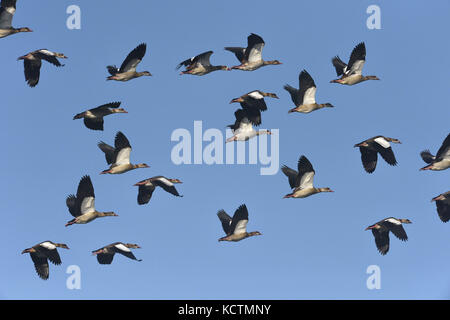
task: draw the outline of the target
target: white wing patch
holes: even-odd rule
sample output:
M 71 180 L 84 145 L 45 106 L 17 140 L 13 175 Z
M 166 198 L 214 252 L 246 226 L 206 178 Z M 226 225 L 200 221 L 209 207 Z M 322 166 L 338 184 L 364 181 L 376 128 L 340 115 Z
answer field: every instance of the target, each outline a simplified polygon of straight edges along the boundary
M 41 49 L 40 51 L 39 49 L 39 52 L 44 54 L 48 56 L 52 56 L 56 55 L 54 53 L 50 51 L 45 49 Z
M 90 213 L 95 211 L 95 198 L 93 197 L 85 197 L 82 202 L 81 205 L 81 209 L 80 207 L 81 214 Z
M 246 233 L 246 225 L 247 227 L 248 220 L 240 220 L 236 225 L 235 229 L 233 233 L 234 234 L 239 234 Z
M 389 142 L 383 138 L 381 137 L 377 138 L 374 141 L 380 145 L 385 148 L 389 148 L 391 146 Z
M 262 99 L 265 97 L 262 95 L 257 91 L 252 91 L 254 92 L 250 92 L 248 95 L 253 98 L 256 99 Z
M 313 186 L 314 172 L 312 171 L 310 172 L 306 172 L 301 178 L 300 183 L 300 187 L 301 189 L 312 188 Z
M 131 252 L 131 250 L 129 248 L 122 244 L 116 244 L 115 247 L 120 250 L 126 252 Z
M 120 150 L 117 156 L 115 164 L 118 165 L 130 164 L 130 155 L 131 149 L 132 148 L 128 147 Z
M 303 105 L 307 105 L 316 103 L 315 96 L 316 91 L 316 87 L 309 87 L 305 92 L 303 98 Z
M 396 225 L 401 225 L 401 221 L 400 223 L 398 220 L 391 218 L 389 218 L 384 221 L 386 221 Z
M 248 62 L 253 63 L 258 62 L 262 60 L 262 50 L 264 46 L 264 43 L 260 43 L 251 48 L 249 53 Z
M 162 182 L 166 185 L 169 186 L 173 186 L 174 184 L 167 179 L 163 177 L 157 179 Z
M 53 250 L 57 248 L 56 247 L 55 245 L 51 243 L 46 241 L 46 242 L 41 243 L 40 246 L 45 248 L 49 250 Z
M 365 60 L 358 60 L 354 62 L 351 69 L 349 73 L 352 74 L 356 74 L 361 75 Z
M 14 15 L 16 10 L 16 8 L 12 7 L 8 7 L 4 9 L 9 13 L 9 14 Z

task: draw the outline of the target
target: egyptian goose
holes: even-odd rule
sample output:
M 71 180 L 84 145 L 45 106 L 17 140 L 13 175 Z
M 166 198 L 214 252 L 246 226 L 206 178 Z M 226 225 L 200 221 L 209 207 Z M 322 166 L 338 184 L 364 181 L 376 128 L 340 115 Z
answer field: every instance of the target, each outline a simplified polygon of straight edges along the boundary
M 382 157 L 389 165 L 393 166 L 397 165 L 397 162 L 389 141 L 390 142 L 401 144 L 401 143 L 398 139 L 386 137 L 380 135 L 375 137 L 368 139 L 360 143 L 354 145 L 354 147 L 359 147 L 361 153 L 361 157 L 362 163 L 366 172 L 371 173 L 375 171 L 377 163 L 377 153 L 379 153 Z
M 261 117 L 260 110 L 256 108 L 250 107 L 245 108 L 236 110 L 234 114 L 236 119 L 235 123 L 227 126 L 232 129 L 233 136 L 227 139 L 226 143 L 234 141 L 246 141 L 256 136 L 267 134 L 267 135 L 271 135 L 271 130 L 261 130 L 257 131 L 253 128 L 253 124 L 257 125 L 261 124 Z
M 146 52 L 146 44 L 142 43 L 130 52 L 124 61 L 119 69 L 115 66 L 107 66 L 108 72 L 112 75 L 108 77 L 107 76 L 107 80 L 126 81 L 143 76 L 151 76 L 151 73 L 147 71 L 139 72 L 136 71 L 136 68 L 143 58 Z
M 283 88 L 291 94 L 291 98 L 296 107 L 288 111 L 288 113 L 296 112 L 305 113 L 309 113 L 318 109 L 326 107 L 334 107 L 331 103 L 318 104 L 315 99 L 316 90 L 316 86 L 314 80 L 306 70 L 302 70 L 299 75 L 299 89 L 295 89 L 295 88 L 287 84 Z
M 399 239 L 403 241 L 407 241 L 408 239 L 407 235 L 402 225 L 402 223 L 408 224 L 413 223 L 408 219 L 399 219 L 391 217 L 382 220 L 366 228 L 365 230 L 372 230 L 372 231 L 378 251 L 384 256 L 389 250 L 389 232 L 391 232 Z
M 450 133 L 445 139 L 435 156 L 432 155 L 429 150 L 422 151 L 421 156 L 424 161 L 429 164 L 419 170 L 429 170 L 438 171 L 448 169 L 450 166 Z
M 234 69 L 246 71 L 252 71 L 257 69 L 263 66 L 272 65 L 278 65 L 282 63 L 279 60 L 265 61 L 262 58 L 262 51 L 265 43 L 261 37 L 257 35 L 252 33 L 247 37 L 248 43 L 247 48 L 237 47 L 226 47 L 224 49 L 234 53 L 236 57 L 240 62 L 241 64 L 237 66 L 234 66 L 230 69 Z
M 178 70 L 181 66 L 185 66 L 186 70 L 181 72 L 180 75 L 188 74 L 200 76 L 205 75 L 211 72 L 219 70 L 225 70 L 227 71 L 232 70 L 226 66 L 212 66 L 210 62 L 210 57 L 214 51 L 208 51 L 191 58 L 184 61 L 178 64 L 177 68 Z
M 18 60 L 24 60 L 24 70 L 25 78 L 27 82 L 30 87 L 34 87 L 38 84 L 40 76 L 40 70 L 42 63 L 42 59 L 58 67 L 65 66 L 59 62 L 57 58 L 67 58 L 64 54 L 60 53 L 53 52 L 46 49 L 41 49 L 29 53 L 25 55 L 18 58 Z
M 136 244 L 132 244 L 117 242 L 101 248 L 92 252 L 92 254 L 97 256 L 97 259 L 100 264 L 111 264 L 113 260 L 115 253 L 121 254 L 130 259 L 138 261 L 142 261 L 141 259 L 137 259 L 131 251 L 130 248 L 136 249 L 141 247 Z
M 130 144 L 128 140 L 124 134 L 119 131 L 115 137 L 115 148 L 109 145 L 102 141 L 98 142 L 98 147 L 104 152 L 107 164 L 110 164 L 110 168 L 103 171 L 99 174 L 119 174 L 124 173 L 137 168 L 146 168 L 150 167 L 145 163 L 137 164 L 130 164 L 130 153 L 132 149 Z
M 372 75 L 370 76 L 363 76 L 362 71 L 365 61 L 366 54 L 366 50 L 364 42 L 362 42 L 356 45 L 351 54 L 350 59 L 347 66 L 337 55 L 332 59 L 332 63 L 336 70 L 337 76 L 341 76 L 342 78 L 330 81 L 332 83 L 337 83 L 345 85 L 352 85 L 368 80 L 381 80 L 377 77 Z
M 446 191 L 448 192 L 443 193 L 438 196 L 433 198 L 431 201 L 436 203 L 437 211 L 440 218 L 442 222 L 447 223 L 450 219 L 450 191 Z
M 119 216 L 113 212 L 98 212 L 95 208 L 95 197 L 94 190 L 90 176 L 86 175 L 81 178 L 79 183 L 76 196 L 72 194 L 68 195 L 66 199 L 66 204 L 71 214 L 74 218 L 65 225 L 66 227 L 75 224 L 85 224 L 90 222 L 97 218 L 101 217 L 112 216 Z
M 298 172 L 290 168 L 285 165 L 282 167 L 282 171 L 288 178 L 290 186 L 293 190 L 292 193 L 285 195 L 284 198 L 305 198 L 317 193 L 324 192 L 335 192 L 329 188 L 315 188 L 313 185 L 313 181 L 315 172 L 309 160 L 303 155 L 299 158 L 298 165 Z
M 6 37 L 10 35 L 22 32 L 33 32 L 29 27 L 13 28 L 12 25 L 12 20 L 16 10 L 16 4 L 17 0 L 1 0 L 0 13 L 0 38 Z
M 79 113 L 73 117 L 73 120 L 83 118 L 85 126 L 90 129 L 95 130 L 102 130 L 103 132 L 104 126 L 104 121 L 103 117 L 111 114 L 118 113 L 129 113 L 124 109 L 119 107 L 122 102 L 114 102 L 112 103 L 108 103 L 92 109 Z
M 156 176 L 151 178 L 143 180 L 133 185 L 135 186 L 139 186 L 139 189 L 137 199 L 138 204 L 141 205 L 145 204 L 149 202 L 156 187 L 160 187 L 167 192 L 178 197 L 182 197 L 177 191 L 174 184 L 178 184 L 183 183 L 178 179 L 170 179 L 163 176 Z
M 279 99 L 277 95 L 274 93 L 268 93 L 258 90 L 254 90 L 239 97 L 231 100 L 230 103 L 241 103 L 241 106 L 245 105 L 254 106 L 258 109 L 262 111 L 263 111 L 267 110 L 267 106 L 265 102 L 264 97 L 269 97 Z
M 244 239 L 250 237 L 255 236 L 262 235 L 259 231 L 249 232 L 246 231 L 248 220 L 248 211 L 245 203 L 236 210 L 232 218 L 223 210 L 219 210 L 217 214 L 222 224 L 223 229 L 227 236 L 218 239 L 218 241 L 231 241 L 236 242 Z
M 34 264 L 36 272 L 41 279 L 46 280 L 49 278 L 49 267 L 48 260 L 55 265 L 59 265 L 62 263 L 59 254 L 57 250 L 58 247 L 66 249 L 69 249 L 66 244 L 55 243 L 51 241 L 44 241 L 30 248 L 24 249 L 21 254 L 29 253 L 32 260 Z

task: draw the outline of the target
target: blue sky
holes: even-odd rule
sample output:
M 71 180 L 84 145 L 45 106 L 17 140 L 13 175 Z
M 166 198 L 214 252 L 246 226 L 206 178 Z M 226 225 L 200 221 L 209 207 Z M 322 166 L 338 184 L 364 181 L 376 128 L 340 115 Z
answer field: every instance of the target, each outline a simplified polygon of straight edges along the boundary
M 190 5 L 136 0 L 133 6 L 122 1 L 19 1 L 13 25 L 29 27 L 35 31 L 0 39 L 3 82 L 1 129 L 3 140 L 0 211 L 3 217 L 0 227 L 2 253 L 0 298 L 9 299 L 449 299 L 450 291 L 449 225 L 441 223 L 430 198 L 449 190 L 449 172 L 418 172 L 423 165 L 418 152 L 429 147 L 435 153 L 448 132 L 450 48 L 447 38 L 450 3 L 446 1 L 347 1 L 345 5 L 330 1 L 274 1 L 243 2 L 190 1 Z M 306 154 L 316 170 L 315 185 L 336 190 L 304 199 L 281 199 L 291 190 L 282 172 L 267 177 L 259 174 L 260 165 L 176 165 L 170 160 L 172 131 L 178 128 L 193 130 L 194 119 L 203 121 L 203 127 L 223 129 L 232 122 L 236 105 L 228 105 L 230 100 L 254 89 L 277 93 L 280 99 L 268 99 L 261 128 L 280 129 L 280 163 L 295 168 L 299 155 Z M 211 63 L 232 66 L 238 61 L 222 47 L 244 45 L 251 32 L 261 35 L 266 43 L 262 57 L 283 61 L 281 66 L 270 66 L 251 72 L 215 72 L 202 77 L 182 76 L 174 68 L 180 61 L 212 49 Z M 100 219 L 89 224 L 63 227 L 71 218 L 64 202 L 67 194 L 74 193 L 82 175 L 90 173 L 95 189 L 97 210 L 118 212 L 119 217 Z M 97 174 L 108 167 L 96 142 L 112 143 L 116 132 L 122 130 L 132 143 L 132 162 L 145 162 L 152 167 L 114 176 Z M 365 40 L 367 51 L 364 73 L 377 75 L 382 81 L 370 81 L 349 87 L 328 83 L 337 76 L 329 60 L 337 54 L 346 61 L 354 45 Z M 399 165 L 393 168 L 380 160 L 374 175 L 365 174 L 354 144 L 379 134 L 400 139 L 402 144 L 393 146 Z M 317 84 L 317 101 L 331 103 L 337 107 L 308 114 L 287 114 L 293 103 L 282 85 L 289 83 L 297 88 L 299 71 L 306 68 Z M 235 243 L 216 242 L 224 234 L 215 212 L 223 208 L 231 215 L 241 203 L 246 203 L 250 216 L 248 231 L 258 230 L 264 235 Z M 50 266 L 50 279 L 44 282 L 36 276 L 30 257 L 19 253 L 24 249 L 47 239 L 68 244 L 71 250 L 60 250 L 63 266 Z M 19 56 L 42 47 L 68 55 L 63 69 L 43 63 L 40 82 L 34 90 L 26 86 Z M 406 244 L 392 237 L 390 251 L 385 257 L 377 252 L 372 234 L 364 228 L 388 216 L 411 219 L 413 223 L 405 227 L 410 239 Z M 122 83 L 105 81 L 107 64 L 120 64 L 127 54 L 141 42 L 147 42 L 147 53 L 138 70 L 149 70 L 153 76 Z M 181 199 L 157 189 L 149 205 L 137 206 L 135 181 L 158 175 L 181 179 L 185 183 L 177 186 Z M 121 101 L 128 113 L 106 117 L 104 132 L 87 130 L 81 120 L 72 121 L 73 114 L 111 101 Z M 90 252 L 115 241 L 138 243 L 143 248 L 134 251 L 141 263 L 117 256 L 111 266 L 100 266 Z M 66 8 L 72 4 L 80 5 L 82 18 L 81 30 L 66 29 Z M 67 290 L 65 270 L 70 264 L 81 267 L 81 290 Z M 381 6 L 381 30 L 368 30 L 366 8 L 373 3 Z M 381 269 L 381 290 L 367 290 L 367 266 L 378 265 Z

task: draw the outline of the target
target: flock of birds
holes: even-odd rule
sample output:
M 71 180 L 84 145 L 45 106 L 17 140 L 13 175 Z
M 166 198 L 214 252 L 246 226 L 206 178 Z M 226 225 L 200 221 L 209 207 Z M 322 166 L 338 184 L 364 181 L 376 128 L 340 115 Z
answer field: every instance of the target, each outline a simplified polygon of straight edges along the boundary
M 253 71 L 265 66 L 282 64 L 277 60 L 265 61 L 262 57 L 262 52 L 265 42 L 260 36 L 252 33 L 247 37 L 247 47 L 224 47 L 234 54 L 241 64 L 232 67 L 211 65 L 210 60 L 213 51 L 208 51 L 179 63 L 177 68 L 186 67 L 181 73 L 202 76 L 212 72 L 222 70 L 227 71 L 234 70 Z M 266 97 L 279 99 L 276 94 L 255 90 L 234 99 L 229 103 L 239 103 L 241 107 L 234 112 L 235 123 L 228 126 L 232 129 L 233 135 L 226 142 L 245 141 L 262 134 L 272 134 L 269 130 L 256 131 L 254 127 L 258 126 L 262 123 L 261 112 L 267 111 Z M 73 218 L 65 225 L 86 224 L 100 217 L 117 216 L 114 212 L 100 212 L 95 209 L 95 197 L 93 183 L 87 174 L 80 179 L 76 195 L 70 194 L 66 200 L 67 207 Z M 313 182 L 315 173 L 311 162 L 302 154 L 298 160 L 297 171 L 284 165 L 281 169 L 287 178 L 292 191 L 283 198 L 304 198 L 322 192 L 334 192 L 329 188 L 315 188 Z M 120 131 L 115 135 L 114 147 L 102 141 L 97 145 L 104 154 L 109 167 L 100 174 L 121 174 L 139 168 L 149 168 L 146 163 L 134 164 L 130 162 L 131 146 L 126 136 Z M 331 60 L 339 78 L 329 82 L 351 86 L 367 80 L 380 80 L 375 75 L 366 76 L 362 75 L 366 54 L 365 42 L 361 42 L 355 46 L 346 65 L 337 55 Z M 373 173 L 376 169 L 378 154 L 390 165 L 395 166 L 397 162 L 390 143 L 401 143 L 398 139 L 379 135 L 354 145 L 360 149 L 362 165 L 367 173 Z M 309 113 L 319 109 L 334 107 L 329 103 L 318 104 L 315 99 L 316 87 L 314 80 L 306 70 L 302 70 L 299 75 L 299 89 L 285 84 L 284 89 L 289 93 L 295 107 L 287 112 Z M 248 212 L 246 205 L 242 203 L 231 217 L 222 209 L 217 214 L 226 235 L 218 241 L 239 241 L 249 237 L 261 235 L 259 231 L 247 232 Z M 43 279 L 49 279 L 49 261 L 56 265 L 62 264 L 57 248 L 68 249 L 68 245 L 45 241 L 25 250 L 21 253 L 29 253 L 39 276 Z M 388 217 L 366 228 L 372 230 L 377 249 L 384 255 L 389 251 L 389 232 L 404 242 L 408 239 L 402 224 L 412 223 L 408 219 Z M 24 63 L 25 79 L 30 87 L 35 87 L 39 81 L 42 59 L 58 67 L 63 66 L 57 58 L 68 58 L 63 54 L 44 49 L 40 49 L 19 57 Z M 107 66 L 109 75 L 106 80 L 125 81 L 144 76 L 152 76 L 149 71 L 137 72 L 136 68 L 145 56 L 146 44 L 142 43 L 129 53 L 119 69 L 115 66 Z M 137 199 L 139 205 L 148 204 L 155 189 L 159 187 L 177 197 L 181 197 L 174 185 L 182 181 L 161 176 L 157 176 L 135 183 L 139 187 Z M 127 113 L 118 102 L 112 102 L 77 114 L 72 119 L 83 119 L 85 126 L 93 130 L 103 130 L 105 116 L 116 113 Z M 100 264 L 111 264 L 115 253 L 119 253 L 131 259 L 139 261 L 130 250 L 141 247 L 136 244 L 117 242 L 92 251 Z M 434 157 L 428 149 L 421 153 L 421 157 L 428 164 L 420 170 L 444 170 L 450 168 L 450 133 Z M 1 0 L 0 15 L 0 38 L 22 32 L 31 32 L 30 28 L 12 28 L 12 19 L 16 9 L 16 0 Z M 436 203 L 438 215 L 443 222 L 450 221 L 450 191 L 433 198 Z

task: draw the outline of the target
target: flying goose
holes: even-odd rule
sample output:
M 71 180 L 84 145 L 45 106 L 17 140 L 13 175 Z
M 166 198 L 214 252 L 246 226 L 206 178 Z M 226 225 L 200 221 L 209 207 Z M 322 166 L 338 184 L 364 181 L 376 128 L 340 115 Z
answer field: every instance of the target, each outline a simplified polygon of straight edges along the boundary
M 107 76 L 107 80 L 126 81 L 143 76 L 151 76 L 151 73 L 147 71 L 139 72 L 136 71 L 136 68 L 143 58 L 146 52 L 146 44 L 142 43 L 130 52 L 124 61 L 119 69 L 115 66 L 107 66 L 108 72 L 112 75 L 108 77 Z
M 258 90 L 254 90 L 239 97 L 231 100 L 229 104 L 238 102 L 245 105 L 255 106 L 259 110 L 263 111 L 267 110 L 267 106 L 265 102 L 264 97 L 269 97 L 279 99 L 277 95 L 274 93 L 268 93 Z
M 366 228 L 365 230 L 372 230 L 372 231 L 378 251 L 384 256 L 389 250 L 389 232 L 391 232 L 399 239 L 403 241 L 407 241 L 408 239 L 407 235 L 402 225 L 402 223 L 408 224 L 413 223 L 408 219 L 400 219 L 389 217 L 378 222 Z
M 445 139 L 435 156 L 432 155 L 429 150 L 425 150 L 421 152 L 421 156 L 424 161 L 429 164 L 419 170 L 429 170 L 438 171 L 448 169 L 450 166 L 450 133 Z
M 40 76 L 40 70 L 42 63 L 42 59 L 58 67 L 65 66 L 59 62 L 57 58 L 67 58 L 64 54 L 60 53 L 53 52 L 46 49 L 41 49 L 29 53 L 25 55 L 18 58 L 17 60 L 24 60 L 24 70 L 25 78 L 27 82 L 30 87 L 34 87 L 38 84 Z
M 402 143 L 398 139 L 386 137 L 380 135 L 375 137 L 368 139 L 360 143 L 354 145 L 354 147 L 359 147 L 361 153 L 361 157 L 362 163 L 366 172 L 371 173 L 375 171 L 377 163 L 377 153 L 379 153 L 382 157 L 389 165 L 393 166 L 397 165 L 397 162 L 389 142 L 400 144 Z
M 350 59 L 347 66 L 337 55 L 332 59 L 332 63 L 336 70 L 337 76 L 341 76 L 342 78 L 330 81 L 332 83 L 337 83 L 345 85 L 352 85 L 368 80 L 379 80 L 379 78 L 373 75 L 369 76 L 363 76 L 362 71 L 365 61 L 366 54 L 366 50 L 364 42 L 362 42 L 356 45 L 351 54 Z
M 282 63 L 277 60 L 267 61 L 262 60 L 262 51 L 265 43 L 261 37 L 257 35 L 252 33 L 247 37 L 248 43 L 247 48 L 237 47 L 226 47 L 224 49 L 234 53 L 236 57 L 240 62 L 241 64 L 237 66 L 234 66 L 230 69 L 234 69 L 246 71 L 252 71 L 257 69 L 263 66 L 270 65 L 278 65 Z
M 249 232 L 246 231 L 248 220 L 248 211 L 245 203 L 236 210 L 232 218 L 223 210 L 218 211 L 217 215 L 220 220 L 222 224 L 223 229 L 227 236 L 218 239 L 218 241 L 232 241 L 236 242 L 252 236 L 262 235 L 259 231 Z
M 22 32 L 32 32 L 31 28 L 26 27 L 16 28 L 12 27 L 12 20 L 16 10 L 16 4 L 17 0 L 1 0 L 0 13 L 0 38 L 6 37 L 10 35 Z
M 41 279 L 46 280 L 49 278 L 49 267 L 48 260 L 55 265 L 59 265 L 62 263 L 59 254 L 57 250 L 58 247 L 66 249 L 69 249 L 66 244 L 55 243 L 51 241 L 44 241 L 30 248 L 24 249 L 21 254 L 29 253 L 32 260 L 34 264 L 36 272 Z
M 437 211 L 440 218 L 442 222 L 447 223 L 450 219 L 450 191 L 446 191 L 448 192 L 443 193 L 438 196 L 434 197 L 431 201 L 436 203 Z
M 72 194 L 68 195 L 66 199 L 66 204 L 71 214 L 74 218 L 65 225 L 66 227 L 75 224 L 86 224 L 99 217 L 114 216 L 119 216 L 113 212 L 98 212 L 95 208 L 95 197 L 94 190 L 90 176 L 86 175 L 81 178 L 79 183 L 76 196 Z
M 119 242 L 117 242 L 101 248 L 92 252 L 92 254 L 97 256 L 97 259 L 100 264 L 111 264 L 113 260 L 115 253 L 119 253 L 128 258 L 138 261 L 142 261 L 141 259 L 137 259 L 131 251 L 130 248 L 136 249 L 141 248 L 139 245 Z
M 210 62 L 210 57 L 214 51 L 208 51 L 191 58 L 184 61 L 178 64 L 177 68 L 178 70 L 181 66 L 185 66 L 186 70 L 181 72 L 180 75 L 188 74 L 200 76 L 205 75 L 211 72 L 219 70 L 225 70 L 227 71 L 232 70 L 226 66 L 212 66 Z
M 293 190 L 292 193 L 285 195 L 284 198 L 305 198 L 314 194 L 322 192 L 335 192 L 329 188 L 315 188 L 313 185 L 313 181 L 315 172 L 309 160 L 303 155 L 298 159 L 298 172 L 290 168 L 285 165 L 282 167 L 282 171 L 288 178 L 290 186 Z
M 105 157 L 108 165 L 110 163 L 110 168 L 103 171 L 99 174 L 119 174 L 124 173 L 137 168 L 146 168 L 150 167 L 145 163 L 137 164 L 130 164 L 130 153 L 132 149 L 130 144 L 128 140 L 124 134 L 119 131 L 115 137 L 115 148 L 109 145 L 102 141 L 98 142 L 98 147 L 105 153 Z
M 283 88 L 291 94 L 291 98 L 296 107 L 288 111 L 288 113 L 296 112 L 305 113 L 309 113 L 318 109 L 326 107 L 334 107 L 331 103 L 318 104 L 315 99 L 316 90 L 316 86 L 313 79 L 310 75 L 306 70 L 302 70 L 299 75 L 299 89 L 295 89 L 295 88 L 287 84 Z
M 236 119 L 235 123 L 227 126 L 232 129 L 233 136 L 227 139 L 226 143 L 234 141 L 246 141 L 253 137 L 265 134 L 271 135 L 271 130 L 261 130 L 257 131 L 253 128 L 253 124 L 258 125 L 261 123 L 261 119 L 260 110 L 252 107 L 248 107 L 246 108 L 236 110 L 234 114 Z
M 113 102 L 111 103 L 105 104 L 95 108 L 79 113 L 73 117 L 73 120 L 83 118 L 85 126 L 90 129 L 95 130 L 103 130 L 104 125 L 104 121 L 103 117 L 111 114 L 118 113 L 129 113 L 122 108 L 119 108 L 121 102 Z
M 139 186 L 139 189 L 137 199 L 138 204 L 141 205 L 145 204 L 149 202 L 156 187 L 160 187 L 169 193 L 176 196 L 181 197 L 175 188 L 174 184 L 178 184 L 183 183 L 178 179 L 170 179 L 163 176 L 156 176 L 151 178 L 143 180 L 133 185 L 135 186 Z

